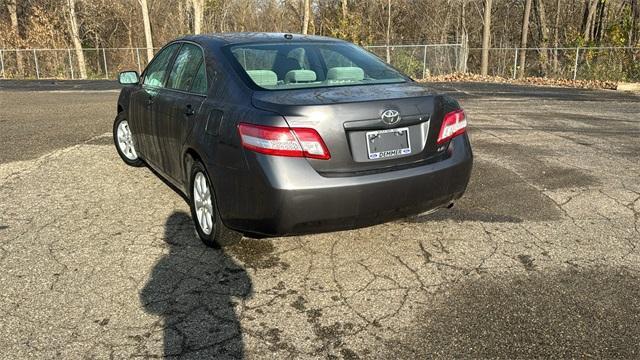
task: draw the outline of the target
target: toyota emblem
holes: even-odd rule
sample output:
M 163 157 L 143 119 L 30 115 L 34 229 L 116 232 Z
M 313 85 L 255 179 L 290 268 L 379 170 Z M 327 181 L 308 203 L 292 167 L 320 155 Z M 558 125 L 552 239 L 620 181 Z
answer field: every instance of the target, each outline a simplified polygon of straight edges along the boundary
M 384 123 L 388 125 L 392 125 L 400 121 L 401 119 L 399 112 L 396 110 L 391 109 L 387 109 L 382 113 L 381 118 Z

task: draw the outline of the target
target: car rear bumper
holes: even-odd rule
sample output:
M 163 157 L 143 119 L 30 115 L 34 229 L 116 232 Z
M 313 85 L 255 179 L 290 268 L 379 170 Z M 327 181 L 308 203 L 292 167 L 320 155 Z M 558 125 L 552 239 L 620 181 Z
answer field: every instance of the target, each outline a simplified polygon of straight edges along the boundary
M 268 156 L 250 152 L 247 157 L 249 172 L 226 191 L 218 192 L 219 206 L 223 220 L 228 227 L 246 233 L 270 236 L 293 235 L 351 229 L 381 223 L 424 212 L 436 208 L 446 206 L 463 194 L 466 189 L 472 169 L 472 153 L 468 138 L 464 135 L 454 138 L 449 145 L 449 157 L 442 161 L 410 168 L 360 176 L 340 177 L 324 177 L 317 173 L 305 159 Z

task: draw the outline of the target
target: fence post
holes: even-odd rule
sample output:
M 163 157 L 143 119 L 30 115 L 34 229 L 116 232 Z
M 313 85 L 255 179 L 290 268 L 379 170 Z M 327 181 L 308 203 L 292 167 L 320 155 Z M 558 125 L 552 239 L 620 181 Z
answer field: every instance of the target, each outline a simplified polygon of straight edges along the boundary
M 517 73 L 517 68 L 518 52 L 519 50 L 516 46 L 515 51 L 514 61 L 513 70 L 513 79 L 516 79 Z
M 103 59 L 105 74 L 105 79 L 109 79 L 108 72 L 106 57 L 106 51 L 104 47 L 103 50 Z
M 573 80 L 575 81 L 577 78 L 577 72 L 579 56 L 580 47 L 577 47 L 576 50 L 576 54 L 574 67 Z
M 424 48 L 423 59 L 423 67 L 422 78 L 423 80 L 426 76 L 426 61 L 427 47 L 425 44 Z
M 4 58 L 3 57 L 3 50 L 0 50 L 0 64 L 1 68 L 2 78 L 5 78 Z
M 138 70 L 139 75 L 142 71 L 141 70 L 141 66 L 139 52 L 139 48 L 136 48 L 136 53 L 138 69 Z
M 68 56 L 70 68 L 71 79 L 74 80 L 74 74 L 73 63 L 72 58 L 71 51 L 68 47 L 67 52 L 68 50 Z
M 37 58 L 36 49 L 33 49 L 34 60 L 35 64 L 37 79 L 40 79 L 40 75 L 39 66 Z

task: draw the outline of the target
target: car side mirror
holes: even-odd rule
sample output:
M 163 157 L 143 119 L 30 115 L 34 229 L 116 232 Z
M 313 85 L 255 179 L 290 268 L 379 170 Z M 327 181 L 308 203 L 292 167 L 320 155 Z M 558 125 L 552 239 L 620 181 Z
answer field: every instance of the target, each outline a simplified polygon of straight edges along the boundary
M 139 82 L 139 76 L 137 72 L 138 71 L 124 71 L 119 73 L 118 80 L 121 85 L 129 85 L 138 84 Z

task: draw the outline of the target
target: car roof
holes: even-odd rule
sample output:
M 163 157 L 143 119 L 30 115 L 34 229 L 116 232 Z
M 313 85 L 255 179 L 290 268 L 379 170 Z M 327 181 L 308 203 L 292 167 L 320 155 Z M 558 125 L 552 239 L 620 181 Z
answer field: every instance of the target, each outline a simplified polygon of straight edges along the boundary
M 284 33 L 256 32 L 236 32 L 232 33 L 215 33 L 199 35 L 194 35 L 186 36 L 177 40 L 186 40 L 193 41 L 202 45 L 213 45 L 222 46 L 230 44 L 255 43 L 273 43 L 293 41 L 300 42 L 344 42 L 341 40 L 323 36 L 298 34 Z

